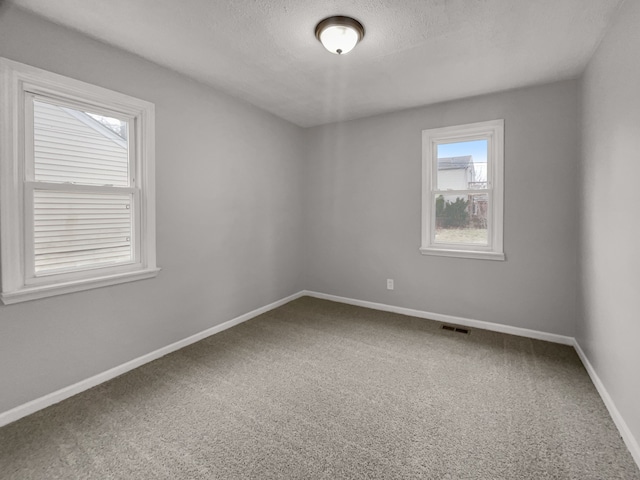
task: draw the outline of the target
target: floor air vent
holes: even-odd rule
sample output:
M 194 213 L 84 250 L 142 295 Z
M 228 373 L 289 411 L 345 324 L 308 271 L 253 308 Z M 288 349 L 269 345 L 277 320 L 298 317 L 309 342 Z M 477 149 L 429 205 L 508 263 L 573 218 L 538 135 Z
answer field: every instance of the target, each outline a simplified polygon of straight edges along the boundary
M 464 334 L 469 334 L 469 330 L 465 328 L 457 327 L 449 325 L 443 324 L 441 328 L 448 331 L 452 331 Z

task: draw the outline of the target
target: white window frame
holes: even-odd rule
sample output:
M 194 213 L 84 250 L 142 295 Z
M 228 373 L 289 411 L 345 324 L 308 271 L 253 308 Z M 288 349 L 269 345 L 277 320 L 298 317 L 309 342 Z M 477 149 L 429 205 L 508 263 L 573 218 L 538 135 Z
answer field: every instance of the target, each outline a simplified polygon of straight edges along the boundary
M 155 116 L 153 104 L 139 99 L 0 57 L 0 254 L 1 282 L 0 299 L 4 305 L 154 277 L 160 270 L 156 265 L 155 215 Z M 33 141 L 33 122 L 26 98 L 33 96 L 72 107 L 90 108 L 96 113 L 109 115 L 129 121 L 130 137 L 130 165 L 132 182 L 129 188 L 122 188 L 122 193 L 132 193 L 134 197 L 133 260 L 129 263 L 62 273 L 35 275 L 33 269 L 33 228 L 28 228 L 33 219 L 32 204 L 33 180 L 28 170 L 30 145 Z M 82 187 L 72 184 L 50 184 L 50 188 L 72 191 Z M 48 186 L 41 183 L 38 188 Z
M 421 254 L 465 258 L 495 260 L 505 260 L 503 245 L 504 164 L 504 119 L 423 130 L 422 135 L 422 241 L 420 250 Z M 435 195 L 441 193 L 437 188 L 437 147 L 441 144 L 455 143 L 475 140 L 487 140 L 487 189 L 463 191 L 445 191 L 450 194 L 463 193 L 487 193 L 489 198 L 489 206 L 487 218 L 488 230 L 488 245 L 435 243 Z

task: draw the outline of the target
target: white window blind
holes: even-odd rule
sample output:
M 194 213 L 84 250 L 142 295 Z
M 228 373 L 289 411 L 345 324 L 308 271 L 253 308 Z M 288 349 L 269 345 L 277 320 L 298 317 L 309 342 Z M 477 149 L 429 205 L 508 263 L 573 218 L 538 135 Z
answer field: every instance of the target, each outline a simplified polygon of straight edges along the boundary
M 36 274 L 64 270 L 102 266 L 132 261 L 132 218 L 131 214 L 132 200 L 131 195 L 123 194 L 110 194 L 82 193 L 50 190 L 34 190 L 34 265 Z

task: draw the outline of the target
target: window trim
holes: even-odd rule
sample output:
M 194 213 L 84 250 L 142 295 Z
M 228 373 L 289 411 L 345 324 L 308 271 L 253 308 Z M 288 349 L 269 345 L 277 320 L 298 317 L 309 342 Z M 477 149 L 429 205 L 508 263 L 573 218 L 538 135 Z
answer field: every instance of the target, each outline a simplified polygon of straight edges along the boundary
M 502 261 L 506 259 L 503 248 L 504 196 L 504 119 L 422 130 L 422 239 L 420 251 L 423 255 L 429 255 Z M 435 207 L 434 196 L 437 192 L 435 184 L 437 177 L 434 173 L 434 163 L 437 158 L 437 144 L 488 139 L 487 177 L 489 201 L 488 233 L 489 237 L 488 245 L 472 245 L 435 243 Z
M 1 282 L 0 299 L 4 305 L 154 277 L 161 270 L 156 266 L 155 207 L 155 108 L 153 104 L 130 96 L 0 57 L 0 254 Z M 29 237 L 25 223 L 28 204 L 25 194 L 30 188 L 26 170 L 26 148 L 25 97 L 32 94 L 63 102 L 68 106 L 91 106 L 103 112 L 133 119 L 130 128 L 135 129 L 135 159 L 132 166 L 137 181 L 130 187 L 139 190 L 139 218 L 137 228 L 140 236 L 139 243 L 134 246 L 134 263 L 43 276 L 34 281 L 26 270 L 25 242 Z

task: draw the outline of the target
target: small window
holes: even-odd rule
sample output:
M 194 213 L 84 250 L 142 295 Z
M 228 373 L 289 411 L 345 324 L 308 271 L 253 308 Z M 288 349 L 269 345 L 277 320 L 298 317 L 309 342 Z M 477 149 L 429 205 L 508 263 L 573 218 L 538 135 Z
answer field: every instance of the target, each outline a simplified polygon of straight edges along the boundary
M 428 255 L 435 255 L 498 260 L 504 260 L 503 243 L 503 119 L 485 122 L 433 129 L 423 131 L 423 194 L 422 217 L 422 240 L 421 253 Z
M 5 194 L 1 197 L 2 285 L 1 299 L 5 304 L 156 276 L 155 243 L 153 104 L 4 59 L 0 59 L 3 82 L 2 119 L 1 186 Z

